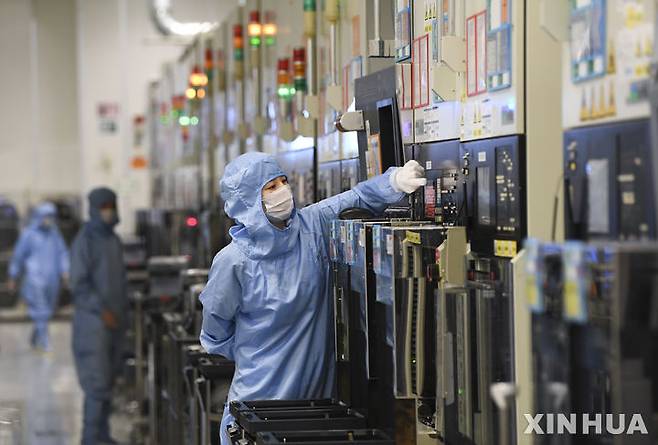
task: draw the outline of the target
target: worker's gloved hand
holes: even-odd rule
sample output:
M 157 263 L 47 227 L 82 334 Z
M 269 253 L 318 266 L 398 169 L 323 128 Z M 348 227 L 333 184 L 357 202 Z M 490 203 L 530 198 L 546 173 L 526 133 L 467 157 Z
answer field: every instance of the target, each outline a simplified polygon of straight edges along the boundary
M 114 330 L 118 328 L 118 322 L 113 312 L 109 310 L 103 310 L 101 314 L 101 317 L 105 326 L 109 329 Z
M 425 170 L 416 160 L 409 160 L 404 166 L 393 171 L 389 178 L 390 184 L 395 191 L 400 192 L 411 193 L 415 192 L 418 188 L 426 185 Z

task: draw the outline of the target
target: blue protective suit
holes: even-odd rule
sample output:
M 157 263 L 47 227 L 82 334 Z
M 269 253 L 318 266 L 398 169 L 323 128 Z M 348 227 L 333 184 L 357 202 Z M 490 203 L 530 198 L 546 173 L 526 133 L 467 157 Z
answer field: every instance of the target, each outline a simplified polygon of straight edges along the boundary
M 116 203 L 116 194 L 107 188 L 93 189 L 89 196 L 90 219 L 81 229 L 74 240 L 72 248 L 71 285 L 75 307 L 72 343 L 77 374 L 84 396 L 82 445 L 94 444 L 109 439 L 109 421 L 111 397 L 114 380 L 120 370 L 123 334 L 127 321 L 128 304 L 124 263 L 121 240 L 113 231 L 118 219 L 109 223 L 104 222 L 100 215 L 100 208 L 109 203 Z M 104 310 L 112 311 L 119 324 L 118 330 L 105 327 L 101 315 Z
M 43 203 L 34 210 L 30 224 L 21 234 L 15 247 L 9 267 L 9 275 L 11 279 L 16 280 L 22 275 L 21 294 L 27 305 L 30 317 L 34 320 L 35 326 L 32 338 L 32 345 L 45 349 L 49 349 L 48 327 L 47 325 L 55 310 L 60 289 L 61 277 L 69 273 L 69 257 L 68 250 L 59 230 L 54 224 L 56 213 L 56 207 L 51 203 Z M 47 217 L 53 221 L 50 226 L 45 226 L 44 221 Z
M 271 224 L 264 212 L 261 195 L 263 186 L 271 180 L 284 174 L 273 156 L 260 153 L 247 153 L 228 164 L 220 185 L 226 213 L 237 222 L 229 231 L 233 241 L 216 255 L 211 269 L 208 283 L 200 298 L 203 305 L 203 323 L 200 339 L 203 346 L 209 353 L 222 355 L 235 361 L 236 368 L 228 399 L 233 400 L 326 398 L 332 395 L 334 384 L 334 371 L 332 309 L 329 284 L 330 264 L 328 252 L 330 222 L 348 207 L 365 207 L 379 214 L 388 204 L 398 202 L 404 195 L 393 190 L 389 183 L 390 172 L 357 185 L 354 189 L 299 210 L 294 210 L 286 228 L 280 229 Z M 222 444 L 230 444 L 225 428 L 233 420 L 225 407 L 221 430 Z

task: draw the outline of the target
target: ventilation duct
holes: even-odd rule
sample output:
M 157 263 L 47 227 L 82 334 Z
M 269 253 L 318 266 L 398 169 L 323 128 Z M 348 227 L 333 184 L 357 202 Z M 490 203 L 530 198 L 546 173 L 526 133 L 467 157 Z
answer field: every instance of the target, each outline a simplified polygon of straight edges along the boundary
M 181 22 L 175 19 L 171 13 L 171 0 L 151 0 L 151 14 L 155 25 L 159 32 L 167 36 L 181 36 L 192 37 L 199 34 L 209 32 L 215 29 L 219 23 L 209 22 Z

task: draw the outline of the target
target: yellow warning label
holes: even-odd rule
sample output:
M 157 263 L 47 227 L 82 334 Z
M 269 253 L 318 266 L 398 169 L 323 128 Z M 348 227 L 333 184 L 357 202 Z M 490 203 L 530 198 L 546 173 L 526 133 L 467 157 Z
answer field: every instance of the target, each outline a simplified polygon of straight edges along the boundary
M 414 244 L 421 244 L 421 238 L 419 233 L 410 231 L 406 231 L 406 241 L 410 242 Z
M 564 287 L 564 311 L 566 316 L 573 319 L 578 319 L 582 318 L 583 313 L 583 309 L 581 303 L 581 299 L 579 294 L 578 287 L 577 283 L 570 281 L 566 281 Z
M 508 240 L 494 240 L 494 252 L 496 256 L 503 257 L 512 258 L 516 256 L 517 252 L 517 242 Z

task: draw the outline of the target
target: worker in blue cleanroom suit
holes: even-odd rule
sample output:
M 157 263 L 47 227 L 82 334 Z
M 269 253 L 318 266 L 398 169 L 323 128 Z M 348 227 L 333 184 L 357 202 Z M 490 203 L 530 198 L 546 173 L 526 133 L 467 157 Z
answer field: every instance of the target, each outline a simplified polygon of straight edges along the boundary
M 89 195 L 90 220 L 80 229 L 72 245 L 71 284 L 75 307 L 73 326 L 73 350 L 78 378 L 84 394 L 82 445 L 116 443 L 110 438 L 109 421 L 113 383 L 120 369 L 121 349 L 124 331 L 126 327 L 128 306 L 125 273 L 121 241 L 113 230 L 119 220 L 117 210 L 115 193 L 106 188 L 96 188 Z
M 21 234 L 15 247 L 9 267 L 9 290 L 15 291 L 17 279 L 22 276 L 21 294 L 27 305 L 29 314 L 34 322 L 34 328 L 31 340 L 32 347 L 45 351 L 50 349 L 48 330 L 48 323 L 55 310 L 62 280 L 67 281 L 69 270 L 69 253 L 61 234 L 56 225 L 56 207 L 51 203 L 47 202 L 40 205 L 34 210 L 30 224 Z
M 325 398 L 332 395 L 334 376 L 333 344 L 329 279 L 330 266 L 328 258 L 329 226 L 342 210 L 353 207 L 361 207 L 380 213 L 388 204 L 396 202 L 426 183 L 423 168 L 414 161 L 357 185 L 354 189 L 302 209 L 295 209 L 291 189 L 282 170 L 272 156 L 260 153 L 249 153 L 239 157 L 227 166 L 220 185 L 226 213 L 237 222 L 229 231 L 233 241 L 217 254 L 213 262 L 208 283 L 200 298 L 203 305 L 203 324 L 200 339 L 203 346 L 209 353 L 222 355 L 235 361 L 236 368 L 228 399 L 233 400 Z M 221 427 L 222 444 L 230 444 L 226 429 L 233 420 L 226 406 Z

